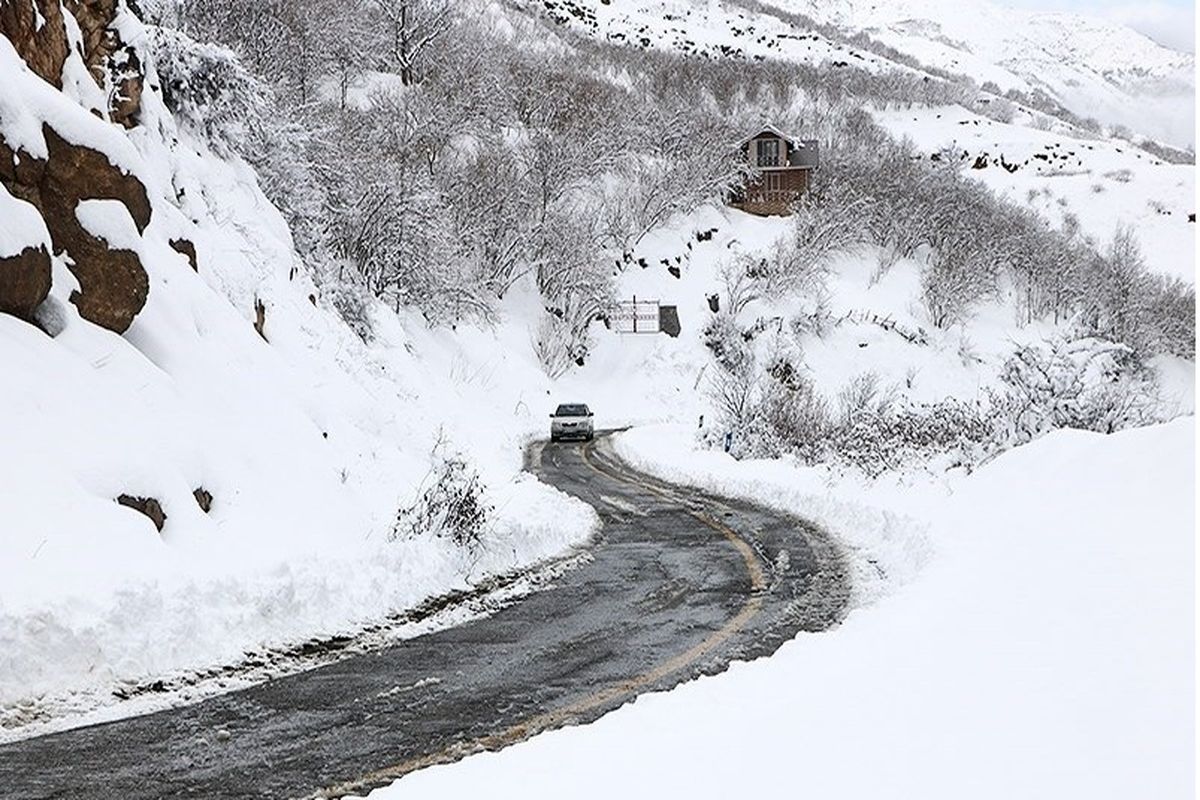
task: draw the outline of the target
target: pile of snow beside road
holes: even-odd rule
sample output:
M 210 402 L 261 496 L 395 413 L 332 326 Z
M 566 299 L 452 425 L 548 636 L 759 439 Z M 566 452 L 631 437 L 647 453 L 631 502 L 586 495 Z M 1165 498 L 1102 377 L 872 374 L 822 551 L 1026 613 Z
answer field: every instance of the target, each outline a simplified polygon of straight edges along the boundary
M 933 492 L 917 490 L 929 513 L 935 557 L 916 579 L 872 607 L 854 611 L 841 627 L 825 634 L 801 636 L 767 660 L 735 665 L 726 673 L 643 698 L 589 726 L 553 732 L 512 748 L 417 773 L 371 795 L 373 800 L 460 797 L 582 798 L 775 796 L 785 786 L 815 797 L 1030 798 L 1191 798 L 1194 743 L 1194 419 L 1180 419 L 1168 424 L 1106 436 L 1063 430 L 1003 455 L 971 476 L 955 479 L 939 504 L 928 504 Z M 725 475 L 741 472 L 746 487 L 763 465 L 729 463 Z M 765 479 L 762 493 L 773 494 L 773 478 Z

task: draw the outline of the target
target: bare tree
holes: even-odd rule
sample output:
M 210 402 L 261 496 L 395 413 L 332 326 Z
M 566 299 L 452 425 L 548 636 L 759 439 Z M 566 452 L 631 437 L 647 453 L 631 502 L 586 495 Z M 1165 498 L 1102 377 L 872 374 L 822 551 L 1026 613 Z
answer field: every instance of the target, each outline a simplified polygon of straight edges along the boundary
M 371 0 L 372 5 L 380 14 L 388 28 L 389 40 L 388 44 L 390 61 L 399 74 L 403 85 L 408 86 L 416 82 L 417 68 L 430 45 L 449 30 L 453 22 L 450 0 Z

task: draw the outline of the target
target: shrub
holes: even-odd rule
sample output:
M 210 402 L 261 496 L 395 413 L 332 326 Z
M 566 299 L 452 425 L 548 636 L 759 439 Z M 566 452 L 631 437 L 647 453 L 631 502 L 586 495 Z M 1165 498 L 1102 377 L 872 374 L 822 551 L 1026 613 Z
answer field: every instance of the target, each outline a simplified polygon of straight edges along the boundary
M 887 403 L 845 419 L 830 431 L 826 460 L 856 468 L 871 477 L 926 463 L 939 456 L 949 456 L 950 464 L 971 466 L 983 458 L 993 435 L 988 413 L 979 405 L 948 399 L 934 404 Z
M 328 290 L 329 301 L 340 317 L 363 342 L 369 344 L 373 338 L 374 332 L 371 316 L 371 303 L 365 288 L 348 281 L 333 280 L 329 283 Z
M 753 365 L 753 354 L 749 343 L 734 319 L 730 314 L 717 314 L 710 319 L 703 331 L 703 341 L 717 362 L 725 371 L 737 374 L 749 374 Z
M 1155 385 L 1128 360 L 1130 350 L 1126 346 L 1089 338 L 1069 342 L 1061 340 L 1022 346 L 1007 360 L 1001 376 L 1006 388 L 1003 393 L 994 397 L 998 447 L 1009 447 L 1027 442 L 1055 429 L 1069 428 L 1108 433 L 1159 421 L 1158 400 Z
M 409 538 L 429 533 L 450 538 L 456 545 L 472 551 L 479 546 L 489 517 L 493 510 L 483 497 L 484 489 L 477 472 L 458 454 L 436 455 L 434 464 L 424 483 L 428 485 L 422 490 L 413 504 L 399 510 L 391 538 Z
M 199 134 L 215 149 L 224 154 L 239 151 L 250 134 L 250 128 L 266 115 L 268 90 L 242 64 L 234 52 L 218 45 L 198 43 L 183 33 L 171 29 L 148 26 L 151 57 L 160 82 L 164 102 L 177 119 Z

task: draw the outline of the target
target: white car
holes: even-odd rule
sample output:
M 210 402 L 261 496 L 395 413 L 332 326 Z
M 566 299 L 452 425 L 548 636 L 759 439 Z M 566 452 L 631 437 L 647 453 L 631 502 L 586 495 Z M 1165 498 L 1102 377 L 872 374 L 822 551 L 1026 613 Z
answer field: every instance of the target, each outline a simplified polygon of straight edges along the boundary
M 554 413 L 550 415 L 551 421 L 550 437 L 553 443 L 567 438 L 577 438 L 589 441 L 594 437 L 593 420 L 593 412 L 584 404 L 560 404 Z

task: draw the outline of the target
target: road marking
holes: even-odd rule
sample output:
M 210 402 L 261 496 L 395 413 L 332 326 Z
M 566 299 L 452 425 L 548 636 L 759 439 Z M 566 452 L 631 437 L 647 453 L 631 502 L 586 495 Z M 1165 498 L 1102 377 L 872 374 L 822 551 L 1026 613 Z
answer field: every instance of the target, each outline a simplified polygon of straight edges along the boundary
M 598 691 L 564 707 L 545 712 L 518 723 L 501 732 L 454 744 L 439 751 L 366 773 L 355 780 L 328 787 L 308 796 L 312 798 L 334 798 L 370 789 L 426 767 L 454 762 L 476 752 L 497 750 L 548 730 L 564 726 L 574 718 L 620 699 L 635 695 L 638 691 L 690 666 L 735 635 L 762 609 L 762 599 L 760 594 L 767 586 L 762 566 L 754 550 L 727 525 L 703 512 L 686 507 L 687 513 L 725 537 L 737 550 L 744 562 L 751 579 L 751 593 L 737 615 L 696 645 L 647 672 Z M 619 481 L 635 485 L 678 504 L 679 499 L 631 475 L 626 475 L 598 466 L 589 455 L 595 443 L 587 443 L 580 451 L 584 462 L 595 471 Z

